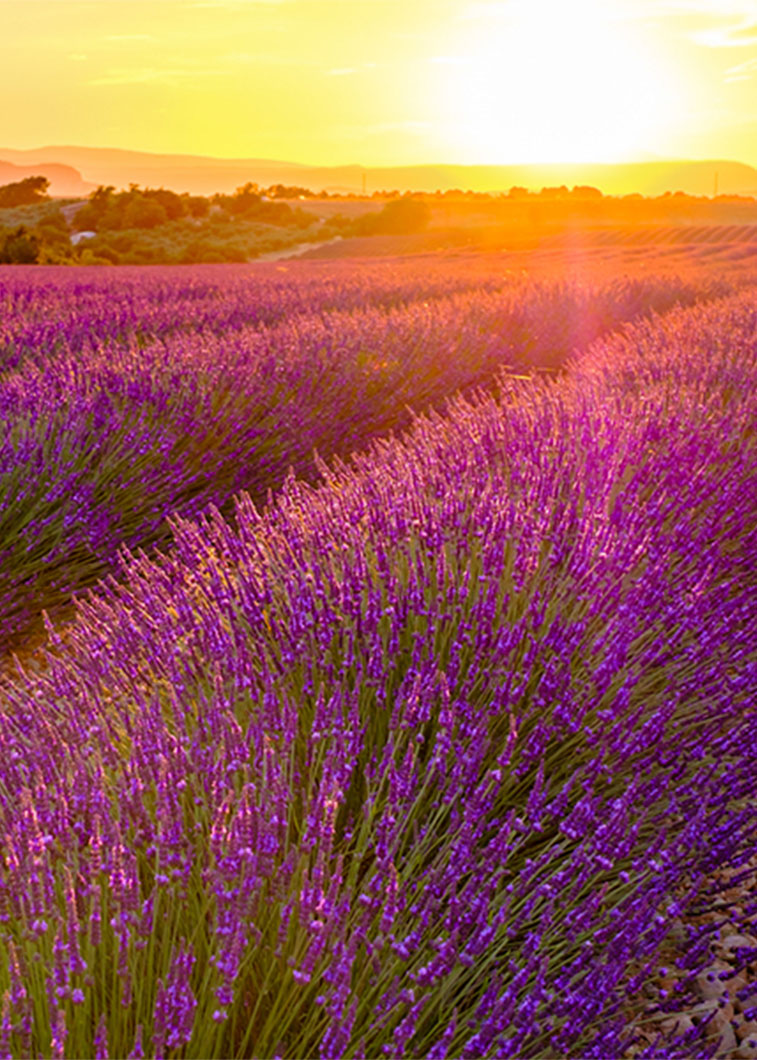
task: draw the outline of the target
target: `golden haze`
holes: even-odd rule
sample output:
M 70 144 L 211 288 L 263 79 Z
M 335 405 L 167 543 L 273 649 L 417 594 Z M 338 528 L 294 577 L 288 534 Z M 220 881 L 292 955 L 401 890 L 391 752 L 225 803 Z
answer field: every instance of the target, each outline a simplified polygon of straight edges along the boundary
M 357 162 L 373 166 L 440 162 L 461 163 L 608 162 L 661 158 L 727 158 L 757 165 L 757 11 L 752 0 L 412 0 L 79 0 L 0 0 L 0 94 L 14 104 L 3 113 L 2 146 L 24 148 L 53 144 L 77 144 L 232 157 L 285 159 L 323 166 Z

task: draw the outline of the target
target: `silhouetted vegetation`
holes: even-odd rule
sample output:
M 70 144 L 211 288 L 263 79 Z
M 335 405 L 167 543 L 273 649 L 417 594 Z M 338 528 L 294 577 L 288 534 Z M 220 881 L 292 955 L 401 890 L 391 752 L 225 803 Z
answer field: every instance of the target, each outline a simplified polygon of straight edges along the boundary
M 4 235 L 0 241 L 0 264 L 32 264 L 37 262 L 40 250 L 40 244 L 38 238 L 23 226 L 19 226 L 18 228 Z
M 456 189 L 424 193 L 378 190 L 367 196 L 312 191 L 302 187 L 277 184 L 264 188 L 250 180 L 232 193 L 206 197 L 131 184 L 125 191 L 101 185 L 83 202 L 50 200 L 48 179 L 40 175 L 0 187 L 0 263 L 83 264 L 212 263 L 239 262 L 313 243 L 328 242 L 335 237 L 412 236 L 431 228 L 433 237 L 447 232 L 450 245 L 469 244 L 471 232 L 482 246 L 494 246 L 503 239 L 536 243 L 557 233 L 626 228 L 645 230 L 651 225 L 754 225 L 757 221 L 757 200 L 749 196 L 694 197 L 677 192 L 651 198 L 640 195 L 606 196 L 597 187 L 560 185 L 535 191 L 518 185 L 496 194 Z M 345 212 L 334 212 L 331 203 L 345 202 Z
M 58 202 L 48 200 L 34 205 L 23 205 L 12 208 L 0 208 L 0 264 L 71 264 L 77 261 L 77 249 L 71 245 L 69 228 Z
M 72 225 L 80 233 L 77 259 L 86 264 L 213 263 L 245 261 L 271 251 L 284 249 L 296 242 L 323 238 L 323 230 L 317 217 L 283 201 L 272 201 L 267 193 L 249 181 L 232 195 L 217 194 L 209 198 L 176 193 L 164 188 L 141 188 L 133 183 L 128 190 L 118 192 L 111 186 L 98 187 L 74 216 Z M 279 192 L 301 191 L 277 186 Z
M 315 217 L 298 208 L 293 209 L 284 201 L 273 201 L 252 182 L 248 182 L 231 195 L 218 194 L 207 200 L 198 196 L 180 195 L 164 188 L 141 188 L 133 183 L 127 191 L 118 192 L 111 186 L 99 186 L 91 195 L 88 201 L 76 214 L 75 227 L 80 231 L 93 231 L 98 233 L 136 229 L 153 229 L 184 218 L 199 220 L 209 217 L 216 220 L 245 219 L 273 226 L 306 228 L 316 221 Z
M 399 235 L 420 232 L 428 226 L 431 218 L 431 210 L 427 202 L 415 197 L 404 197 L 393 199 L 386 203 L 379 213 L 365 215 L 355 223 L 356 234 L 362 235 L 383 234 Z
M 31 176 L 16 182 L 10 183 L 0 187 L 0 208 L 9 208 L 40 203 L 46 199 L 50 181 L 45 176 Z

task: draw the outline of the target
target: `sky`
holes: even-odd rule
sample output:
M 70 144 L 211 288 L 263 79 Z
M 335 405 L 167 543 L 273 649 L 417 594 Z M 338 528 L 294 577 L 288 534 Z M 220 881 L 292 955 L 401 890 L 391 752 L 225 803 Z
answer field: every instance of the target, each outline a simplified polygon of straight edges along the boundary
M 606 162 L 682 158 L 718 158 L 757 164 L 757 0 L 72 0 L 0 0 L 0 147 L 25 148 L 67 144 L 301 162 L 314 165 L 455 163 Z

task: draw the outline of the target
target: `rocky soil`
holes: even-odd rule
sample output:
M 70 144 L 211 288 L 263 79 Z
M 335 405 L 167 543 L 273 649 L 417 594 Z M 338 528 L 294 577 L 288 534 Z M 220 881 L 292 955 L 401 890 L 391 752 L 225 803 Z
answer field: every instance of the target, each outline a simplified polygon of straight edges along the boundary
M 746 869 L 720 871 L 710 882 L 712 893 L 686 916 L 675 920 L 661 953 L 656 973 L 643 987 L 640 996 L 629 1002 L 627 1013 L 634 1040 L 624 1058 L 707 1056 L 737 1060 L 757 1060 L 757 857 L 756 853 Z M 698 969 L 694 974 L 684 969 L 685 954 L 698 942 L 706 947 L 706 959 L 697 963 Z M 686 1046 L 670 1050 L 668 1039 L 686 1034 Z

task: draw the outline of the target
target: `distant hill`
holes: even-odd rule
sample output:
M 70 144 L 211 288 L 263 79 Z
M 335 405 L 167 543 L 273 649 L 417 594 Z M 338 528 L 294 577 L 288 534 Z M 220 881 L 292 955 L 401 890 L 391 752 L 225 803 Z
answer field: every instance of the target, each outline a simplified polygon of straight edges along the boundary
M 614 164 L 562 164 L 531 166 L 468 166 L 443 164 L 390 167 L 365 167 L 360 165 L 320 167 L 267 159 L 226 159 L 180 154 L 159 154 L 118 149 L 65 146 L 52 146 L 29 150 L 0 149 L 0 160 L 25 168 L 3 182 L 30 174 L 69 167 L 70 181 L 79 180 L 86 190 L 56 190 L 64 186 L 62 174 L 56 180 L 54 194 L 85 194 L 95 185 L 103 184 L 125 189 L 132 182 L 145 186 L 164 186 L 177 191 L 205 195 L 230 191 L 250 180 L 265 186 L 277 183 L 307 187 L 315 191 L 355 193 L 389 190 L 443 191 L 456 188 L 479 191 L 505 191 L 516 185 L 534 190 L 551 186 L 592 185 L 608 195 L 639 193 L 650 197 L 677 190 L 692 195 L 737 194 L 757 196 L 757 168 L 729 160 L 694 161 L 678 160 Z
M 97 185 L 84 181 L 79 171 L 70 165 L 57 162 L 42 162 L 38 164 L 17 165 L 9 161 L 3 161 L 4 154 L 0 151 L 0 186 L 20 181 L 31 176 L 45 176 L 50 182 L 49 193 L 57 197 L 80 197 L 88 195 Z
M 295 183 L 306 186 L 300 176 L 302 172 L 319 174 L 318 179 L 323 179 L 319 170 L 287 162 L 261 159 L 218 159 L 205 156 L 161 154 L 115 149 L 66 146 L 52 146 L 29 150 L 0 149 L 0 159 L 20 165 L 46 165 L 50 162 L 60 162 L 77 168 L 92 185 L 112 185 L 118 189 L 127 188 L 130 183 L 154 187 L 163 186 L 179 192 L 208 195 L 218 192 L 229 193 L 249 180 L 268 185 L 275 183 Z M 359 190 L 360 176 L 355 187 Z

